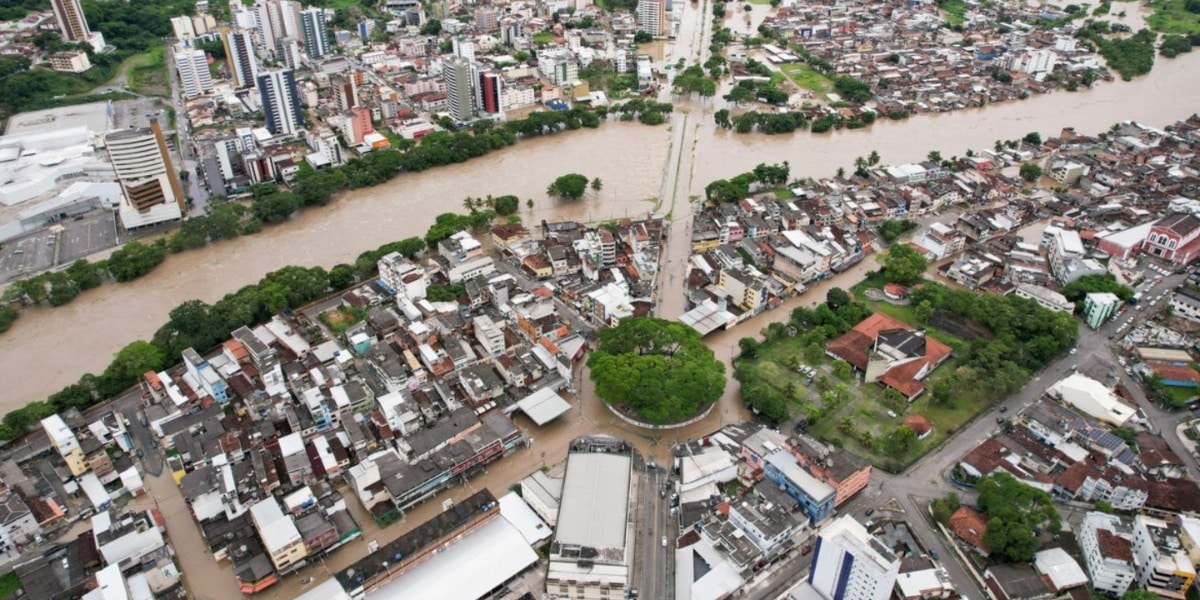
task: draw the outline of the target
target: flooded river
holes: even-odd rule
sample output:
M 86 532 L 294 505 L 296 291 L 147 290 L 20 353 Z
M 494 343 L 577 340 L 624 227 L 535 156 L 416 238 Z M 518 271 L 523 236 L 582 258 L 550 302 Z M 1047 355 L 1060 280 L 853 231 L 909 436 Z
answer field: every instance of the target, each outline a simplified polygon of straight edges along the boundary
M 527 224 L 557 218 L 591 221 L 644 213 L 664 191 L 664 177 L 671 134 L 668 129 L 612 122 L 597 130 L 583 130 L 530 141 L 471 162 L 402 176 L 382 186 L 348 193 L 329 207 L 309 210 L 294 220 L 256 235 L 173 256 L 153 273 L 131 284 L 109 285 L 87 292 L 64 308 L 28 310 L 0 340 L 0 357 L 8 390 L 0 401 L 0 413 L 52 393 L 85 373 L 102 370 L 121 347 L 136 339 L 147 338 L 166 320 L 169 309 L 192 297 L 211 302 L 285 264 L 332 266 L 389 241 L 423 233 L 439 212 L 461 211 L 463 197 L 510 193 L 535 200 L 535 210 L 520 209 Z M 691 194 L 701 194 L 706 182 L 746 171 L 759 162 L 789 161 L 795 176 L 826 176 L 877 149 L 886 163 L 919 160 L 934 148 L 949 157 L 973 148 L 990 147 L 994 139 L 1019 137 L 1032 130 L 1051 135 L 1068 125 L 1090 134 L 1126 118 L 1161 126 L 1194 113 L 1200 87 L 1195 53 L 1172 60 L 1159 59 L 1151 75 L 1131 83 L 1114 82 L 1083 93 L 1057 93 L 971 111 L 919 116 L 900 122 L 881 121 L 869 129 L 815 135 L 804 132 L 785 136 L 738 135 L 714 128 L 711 115 L 712 106 L 689 105 L 687 127 L 694 129 L 680 183 Z M 554 178 L 569 171 L 603 179 L 604 191 L 568 205 L 545 197 L 545 188 Z M 679 223 L 687 215 L 686 195 L 681 191 L 674 215 Z

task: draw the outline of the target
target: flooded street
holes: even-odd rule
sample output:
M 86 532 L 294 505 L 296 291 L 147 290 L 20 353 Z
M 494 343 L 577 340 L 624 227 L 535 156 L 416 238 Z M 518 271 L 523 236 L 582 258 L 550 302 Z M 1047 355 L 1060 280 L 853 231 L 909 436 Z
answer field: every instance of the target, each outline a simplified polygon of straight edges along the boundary
M 1092 134 L 1121 119 L 1134 119 L 1160 126 L 1195 113 L 1194 99 L 1200 95 L 1196 53 L 1169 60 L 1159 58 L 1151 75 L 1131 83 L 1116 82 L 1082 93 L 1057 92 L 1023 101 L 952 113 L 917 116 L 904 121 L 879 121 L 870 129 L 816 135 L 803 132 L 781 136 L 740 135 L 717 129 L 712 121 L 713 104 L 692 103 L 677 112 L 670 128 L 609 121 L 598 130 L 582 130 L 529 141 L 471 162 L 403 176 L 379 187 L 346 193 L 329 207 L 310 209 L 294 220 L 256 235 L 173 256 L 153 273 L 130 284 L 108 285 L 85 293 L 68 306 L 27 310 L 9 332 L 0 337 L 0 362 L 8 373 L 22 373 L 28 376 L 6 378 L 7 392 L 0 401 L 0 411 L 6 411 L 61 389 L 84 373 L 101 371 L 124 344 L 151 336 L 173 307 L 192 297 L 211 302 L 273 270 L 289 264 L 331 266 L 387 242 L 423 233 L 439 212 L 462 211 L 463 197 L 510 194 L 535 200 L 534 211 L 521 207 L 520 215 L 529 224 L 551 219 L 593 221 L 639 214 L 654 208 L 654 199 L 669 193 L 674 197 L 672 236 L 688 236 L 689 197 L 701 194 L 709 181 L 747 171 L 760 162 L 789 161 L 794 176 L 826 176 L 877 149 L 885 162 L 914 161 L 936 148 L 948 157 L 1033 131 L 1054 135 L 1065 125 Z M 603 192 L 566 205 L 545 196 L 545 187 L 556 177 L 569 171 L 603 179 Z M 677 298 L 664 296 L 667 317 L 682 311 Z M 690 54 L 692 45 L 680 42 L 671 55 Z M 686 249 L 671 249 L 671 260 L 686 259 Z M 671 198 L 663 198 L 662 213 L 672 211 Z

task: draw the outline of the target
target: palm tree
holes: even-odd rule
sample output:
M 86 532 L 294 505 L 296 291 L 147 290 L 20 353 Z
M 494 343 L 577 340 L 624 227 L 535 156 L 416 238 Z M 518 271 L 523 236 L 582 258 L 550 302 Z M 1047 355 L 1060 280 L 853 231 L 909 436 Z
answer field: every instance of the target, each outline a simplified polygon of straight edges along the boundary
M 595 192 L 600 192 L 603 186 L 601 179 L 598 176 L 591 181 L 590 185 L 591 189 Z
M 881 159 L 880 155 L 876 150 L 872 150 L 868 158 L 868 163 L 871 167 L 879 164 Z
M 855 158 L 854 164 L 856 168 L 856 171 L 860 171 L 864 170 L 867 165 L 867 160 L 860 156 Z
M 931 150 L 927 156 L 928 161 L 935 163 L 941 163 L 943 159 L 939 151 L 935 150 Z
M 463 201 L 463 206 L 470 212 L 474 213 L 476 210 L 476 205 L 475 200 L 471 197 L 466 197 Z
M 528 209 L 532 211 L 534 207 L 534 202 L 532 198 L 528 199 L 527 200 L 526 205 Z
M 845 173 L 845 169 L 841 167 L 840 166 L 837 170 L 836 174 L 838 179 L 844 179 Z

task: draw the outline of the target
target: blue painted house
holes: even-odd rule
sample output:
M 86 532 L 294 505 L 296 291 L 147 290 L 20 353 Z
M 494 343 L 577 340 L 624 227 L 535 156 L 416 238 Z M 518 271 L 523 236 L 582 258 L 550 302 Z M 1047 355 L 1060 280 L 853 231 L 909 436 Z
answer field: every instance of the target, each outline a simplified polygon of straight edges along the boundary
M 765 476 L 791 497 L 796 500 L 809 516 L 813 524 L 817 524 L 830 516 L 833 510 L 836 491 L 831 485 L 815 477 L 802 468 L 790 452 L 784 450 L 780 450 L 767 457 L 764 472 Z

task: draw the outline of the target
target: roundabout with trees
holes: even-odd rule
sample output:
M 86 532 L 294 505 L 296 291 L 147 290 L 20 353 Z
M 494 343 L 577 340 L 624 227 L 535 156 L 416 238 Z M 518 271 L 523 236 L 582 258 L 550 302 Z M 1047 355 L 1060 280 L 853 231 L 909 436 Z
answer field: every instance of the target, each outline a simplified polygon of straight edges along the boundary
M 600 344 L 587 362 L 598 396 L 627 420 L 652 427 L 682 423 L 703 414 L 722 396 L 726 382 L 724 366 L 702 342 L 698 333 L 683 324 L 650 317 L 632 317 L 621 320 L 618 326 L 599 330 Z

